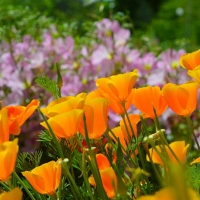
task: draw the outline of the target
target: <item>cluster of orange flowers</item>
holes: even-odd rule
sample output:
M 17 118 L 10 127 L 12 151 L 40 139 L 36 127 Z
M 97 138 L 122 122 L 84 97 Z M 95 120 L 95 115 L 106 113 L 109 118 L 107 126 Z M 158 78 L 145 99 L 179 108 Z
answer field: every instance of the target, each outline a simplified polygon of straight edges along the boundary
M 188 74 L 196 80 L 179 85 L 168 83 L 161 89 L 157 86 L 153 87 L 149 86 L 137 89 L 133 87 L 138 77 L 137 70 L 128 73 L 116 75 L 106 78 L 101 78 L 96 80 L 97 89 L 88 94 L 84 93 L 79 94 L 75 97 L 71 96 L 60 98 L 53 101 L 45 108 L 41 109 L 42 113 L 48 118 L 47 122 L 41 122 L 42 126 L 49 131 L 49 124 L 58 140 L 62 138 L 68 140 L 73 138 L 79 133 L 84 137 L 91 139 L 100 139 L 105 132 L 117 143 L 120 141 L 123 149 L 123 153 L 126 154 L 127 146 L 131 139 L 138 137 L 137 125 L 141 118 L 150 118 L 156 121 L 157 117 L 161 116 L 168 106 L 177 114 L 188 118 L 196 108 L 197 102 L 197 96 L 200 80 L 200 50 L 182 56 L 180 62 L 183 67 L 188 69 Z M 35 111 L 39 104 L 39 100 L 33 100 L 27 107 L 19 106 L 9 106 L 3 107 L 0 111 L 0 130 L 1 134 L 0 139 L 0 181 L 8 181 L 14 169 L 18 151 L 18 140 L 16 139 L 9 141 L 10 134 L 17 135 L 20 133 L 20 128 L 31 114 Z M 52 161 L 35 168 L 31 171 L 22 172 L 23 175 L 38 193 L 43 194 L 53 195 L 59 186 L 62 174 L 62 161 L 60 157 L 56 162 Z M 157 146 L 147 149 L 148 153 L 147 160 L 164 166 L 166 161 L 161 156 L 163 148 L 167 156 L 167 161 L 175 164 L 179 163 L 185 163 L 187 150 L 190 144 L 185 144 L 185 141 L 176 141 L 169 145 Z M 114 198 L 117 194 L 117 176 L 106 156 L 99 153 L 95 157 L 104 190 L 109 198 Z M 167 196 L 166 199 L 176 200 L 174 192 L 168 192 L 174 189 L 168 187 L 160 191 L 153 196 L 147 196 L 141 197 L 141 200 L 153 200 L 164 199 L 163 196 Z M 119 126 L 110 130 L 108 126 L 108 115 L 109 109 L 122 117 Z M 22 194 L 17 187 L 9 192 L 0 194 L 0 199 L 6 198 L 9 199 L 22 199 Z M 132 104 L 143 114 L 127 114 L 127 110 L 131 107 Z M 199 199 L 193 190 L 188 189 L 188 195 L 193 200 Z M 96 181 L 93 175 L 88 178 L 90 184 L 96 187 Z M 132 158 L 138 153 L 137 148 Z M 192 163 L 199 162 L 199 158 Z

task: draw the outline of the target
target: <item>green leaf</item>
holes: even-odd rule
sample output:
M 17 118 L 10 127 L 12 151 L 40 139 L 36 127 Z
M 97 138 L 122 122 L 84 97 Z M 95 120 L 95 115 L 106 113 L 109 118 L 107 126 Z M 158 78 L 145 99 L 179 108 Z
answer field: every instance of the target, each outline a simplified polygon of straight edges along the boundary
M 123 154 L 121 144 L 119 139 L 118 137 L 118 141 L 117 152 L 117 160 L 119 161 L 123 159 Z
M 200 187 L 200 164 L 195 164 L 197 165 L 193 165 L 187 168 L 187 170 L 185 174 L 187 185 L 197 191 L 199 191 Z
M 40 86 L 51 93 L 56 99 L 59 98 L 59 88 L 57 84 L 54 80 L 51 79 L 46 76 L 43 76 L 36 78 L 35 82 Z

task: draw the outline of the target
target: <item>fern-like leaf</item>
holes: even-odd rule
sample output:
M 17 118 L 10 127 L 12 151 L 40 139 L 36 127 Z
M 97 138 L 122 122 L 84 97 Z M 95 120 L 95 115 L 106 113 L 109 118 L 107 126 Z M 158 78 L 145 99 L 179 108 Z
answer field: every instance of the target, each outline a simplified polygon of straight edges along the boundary
M 46 76 L 40 76 L 42 77 L 37 77 L 35 81 L 37 84 L 43 88 L 51 93 L 56 99 L 59 98 L 59 88 L 57 84 L 54 80 L 51 79 Z

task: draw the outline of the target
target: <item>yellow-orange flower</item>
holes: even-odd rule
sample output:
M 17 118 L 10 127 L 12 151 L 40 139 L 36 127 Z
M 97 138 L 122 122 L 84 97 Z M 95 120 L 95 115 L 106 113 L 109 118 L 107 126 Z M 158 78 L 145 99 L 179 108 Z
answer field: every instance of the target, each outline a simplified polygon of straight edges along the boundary
M 187 150 L 189 146 L 189 144 L 185 145 L 185 141 L 175 141 L 177 142 L 173 142 L 169 145 L 181 163 L 184 163 L 186 160 L 186 156 Z M 152 148 L 149 149 L 150 157 L 151 157 L 153 162 L 159 164 L 163 166 L 164 165 L 162 160 L 155 150 Z M 178 162 L 170 150 L 167 146 L 164 146 L 166 150 L 167 155 L 172 163 L 177 164 Z M 161 149 L 161 147 L 157 145 L 156 148 L 163 156 Z M 147 159 L 149 161 L 150 161 L 148 156 Z M 168 159 L 167 156 L 166 159 Z
M 106 156 L 102 154 L 96 154 L 96 159 L 100 174 L 102 182 L 104 189 L 106 192 L 108 197 L 110 198 L 114 198 L 116 194 L 115 193 L 115 192 L 117 188 L 117 179 L 116 175 L 114 171 L 110 165 L 110 164 Z M 96 183 L 93 176 L 90 176 L 89 179 L 89 183 L 94 186 L 96 186 Z
M 196 109 L 197 100 L 198 86 L 199 88 L 198 83 L 194 82 L 188 82 L 181 85 L 177 85 L 170 83 L 166 84 L 162 89 L 164 97 L 167 103 L 172 110 L 177 114 L 183 116 L 190 116 L 195 109 Z
M 121 107 L 121 103 L 125 103 L 126 108 L 127 110 L 130 108 L 132 99 L 131 92 L 134 85 L 138 77 L 137 70 L 133 70 L 135 71 L 123 74 L 120 74 L 106 78 L 101 78 L 96 80 L 96 84 L 99 89 L 100 93 L 107 99 L 108 99 L 110 103 L 110 107 L 115 113 L 119 114 L 123 114 L 124 112 L 124 110 L 122 106 Z
M 101 91 L 100 93 L 101 89 L 98 88 L 88 93 L 86 97 L 86 101 L 96 98 L 100 98 L 100 97 L 104 98 L 104 96 L 103 96 Z
M 140 200 L 177 200 L 181 199 L 178 195 L 177 191 L 174 188 L 170 187 L 166 187 L 160 190 L 156 193 L 154 194 L 156 195 L 151 195 L 143 196 L 137 199 Z M 196 192 L 190 188 L 187 188 L 187 190 L 183 192 L 187 192 L 187 194 L 190 200 L 199 200 L 199 198 Z
M 5 142 L 9 141 L 9 135 L 10 137 L 9 131 L 9 127 L 8 118 L 7 109 L 4 108 L 0 110 L 0 144 L 4 143 Z
M 18 151 L 19 149 L 18 144 L 18 140 L 17 138 L 12 141 L 5 142 L 0 145 L 0 180 L 3 181 L 4 181 L 8 180 L 13 171 L 15 167 L 16 160 Z
M 62 138 L 67 138 L 67 139 L 71 138 L 78 132 L 80 124 L 83 119 L 83 110 L 75 109 L 65 113 L 59 114 L 55 116 L 48 119 L 48 123 L 49 123 L 56 136 Z M 41 122 L 40 124 L 47 129 L 49 129 L 48 128 L 45 122 Z
M 56 115 L 64 113 L 74 109 L 83 109 L 84 103 L 84 99 L 86 95 L 86 93 L 81 93 L 75 97 L 71 96 L 64 97 L 59 99 L 57 99 L 53 101 L 45 108 L 41 108 L 41 110 L 43 113 L 45 115 L 50 118 L 56 116 Z
M 33 170 L 29 171 L 22 172 L 23 176 L 25 177 L 35 190 L 41 194 L 46 194 L 50 195 L 54 194 L 60 183 L 61 178 L 61 174 L 62 166 L 60 162 L 62 160 L 60 159 L 56 161 L 57 162 L 53 161 L 49 162 L 35 168 Z
M 97 139 L 101 137 L 103 135 L 107 128 L 108 120 L 108 106 L 109 102 L 104 98 L 93 98 L 93 99 L 86 101 L 84 107 L 84 113 L 86 118 L 86 122 L 88 134 L 90 139 Z M 79 131 L 80 130 L 81 135 L 85 135 L 84 124 L 82 121 Z
M 37 100 L 32 100 L 26 107 L 24 106 L 8 106 L 4 107 L 8 110 L 9 126 L 9 132 L 10 134 L 19 135 L 20 133 L 20 128 L 24 123 L 33 113 L 37 108 L 38 107 L 40 102 Z
M 0 196 L 0 200 L 22 200 L 23 193 L 22 192 L 19 188 L 15 188 L 11 190 L 12 191 L 1 193 Z
M 200 66 L 196 67 L 196 68 L 192 70 L 188 70 L 188 75 L 192 77 L 194 79 L 199 83 L 200 83 Z
M 133 102 L 132 100 L 133 105 L 137 108 L 143 113 L 144 113 L 154 120 L 155 117 L 155 113 L 154 115 L 153 107 L 155 108 L 157 116 L 159 117 L 166 109 L 168 105 L 167 104 L 159 87 L 157 86 L 151 87 L 153 86 L 148 86 L 146 87 L 145 87 L 137 89 L 133 89 Z
M 183 55 L 180 58 L 180 65 L 184 68 L 189 69 L 187 70 L 192 70 L 196 68 L 196 67 L 200 65 L 200 49 L 196 51 L 194 51 L 194 52 Z

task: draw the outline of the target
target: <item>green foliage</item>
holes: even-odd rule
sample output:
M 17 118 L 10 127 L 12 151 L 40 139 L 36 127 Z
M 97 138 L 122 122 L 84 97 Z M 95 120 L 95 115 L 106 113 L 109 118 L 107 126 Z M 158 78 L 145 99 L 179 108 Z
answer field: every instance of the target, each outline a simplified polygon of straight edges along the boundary
M 138 147 L 139 143 L 143 141 L 144 137 L 141 133 L 135 142 L 135 140 L 133 137 L 132 141 L 128 146 L 128 150 L 133 151 L 135 151 Z
M 46 76 L 43 76 L 36 78 L 35 82 L 40 86 L 52 94 L 54 98 L 57 98 L 55 99 L 59 98 L 60 94 L 60 92 L 59 88 L 57 84 L 54 80 L 51 79 Z
M 32 170 L 34 168 L 40 165 L 40 163 L 42 156 L 43 152 L 41 151 L 35 151 L 34 153 L 22 152 L 24 153 L 19 153 L 16 165 L 16 171 L 20 171 L 19 172 Z
M 187 168 L 185 176 L 186 177 L 187 185 L 197 191 L 199 191 L 200 187 L 200 164 L 197 164 L 193 165 Z
M 200 16 L 199 12 L 196 12 L 196 8 L 200 5 L 198 0 L 181 0 L 183 1 L 175 0 L 169 0 L 163 3 L 157 15 L 153 20 L 149 27 L 149 31 L 153 33 L 158 39 L 164 49 L 171 47 L 175 48 L 176 47 L 181 48 L 179 47 L 187 48 L 188 51 L 191 51 L 199 47 L 200 41 L 199 37 L 200 33 L 200 25 L 199 20 Z
M 11 5 L 7 5 L 7 4 L 1 6 L 2 2 L 0 4 L 0 40 L 5 39 L 10 43 L 12 39 L 13 40 L 22 40 L 23 35 L 30 35 L 34 37 L 36 39 L 43 34 L 40 34 L 43 32 L 45 28 L 49 27 L 52 22 L 52 20 L 51 19 L 41 15 L 39 12 L 34 12 L 29 9 L 29 7 L 20 7 L 22 6 L 15 7 Z

